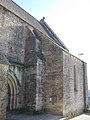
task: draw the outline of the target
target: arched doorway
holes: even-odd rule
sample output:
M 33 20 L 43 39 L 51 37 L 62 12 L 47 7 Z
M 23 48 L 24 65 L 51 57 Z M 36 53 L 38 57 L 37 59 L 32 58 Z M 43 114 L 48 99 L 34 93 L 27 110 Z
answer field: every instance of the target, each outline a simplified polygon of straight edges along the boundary
M 17 83 L 15 77 L 12 75 L 8 74 L 8 84 L 7 97 L 7 111 L 14 110 L 17 108 Z

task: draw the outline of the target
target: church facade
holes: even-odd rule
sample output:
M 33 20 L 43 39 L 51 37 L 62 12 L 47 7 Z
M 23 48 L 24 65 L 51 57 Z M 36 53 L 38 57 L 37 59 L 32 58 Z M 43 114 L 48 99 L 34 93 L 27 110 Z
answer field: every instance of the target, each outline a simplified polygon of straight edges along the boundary
M 87 72 L 86 63 L 73 55 L 69 53 L 69 50 L 48 25 L 44 20 L 44 18 L 39 21 L 37 20 L 21 8 L 11 0 L 0 0 L 0 120 L 5 120 L 7 111 L 16 110 L 21 110 L 25 112 L 31 113 L 35 113 L 37 112 L 42 113 L 46 113 L 57 114 L 65 116 L 72 117 L 82 113 L 87 107 L 88 100 L 87 97 Z

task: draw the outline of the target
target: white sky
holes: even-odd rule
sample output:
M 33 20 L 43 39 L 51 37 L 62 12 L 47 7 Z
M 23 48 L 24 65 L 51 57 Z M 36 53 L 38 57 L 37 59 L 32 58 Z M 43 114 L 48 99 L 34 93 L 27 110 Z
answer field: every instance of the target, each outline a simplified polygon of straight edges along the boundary
M 89 53 L 90 49 L 89 45 L 90 35 L 90 0 L 28 0 L 28 2 L 26 5 L 26 0 L 13 0 L 17 3 L 32 15 L 39 20 L 42 19 L 43 15 L 45 18 L 45 20 L 53 30 L 57 34 L 67 47 L 70 51 L 70 53 L 71 53 L 79 57 L 86 62 L 87 62 L 88 76 L 88 89 L 90 89 L 90 74 L 89 76 L 90 68 L 90 57 Z M 85 55 L 81 56 L 78 56 L 78 53 L 82 53 Z

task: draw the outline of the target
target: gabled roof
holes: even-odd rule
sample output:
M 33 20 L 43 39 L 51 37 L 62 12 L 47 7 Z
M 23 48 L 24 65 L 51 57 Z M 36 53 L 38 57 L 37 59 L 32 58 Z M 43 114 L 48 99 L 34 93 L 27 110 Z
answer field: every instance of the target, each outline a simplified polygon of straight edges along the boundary
M 4 7 L 17 16 L 27 23 L 31 26 L 33 27 L 42 33 L 46 36 L 52 39 L 52 41 L 53 41 L 60 46 L 65 49 L 68 50 L 66 46 L 64 44 L 59 38 L 53 31 L 49 26 L 43 19 L 41 20 L 40 21 L 40 22 L 32 16 L 19 6 L 11 0 L 0 0 L 0 5 Z
M 49 26 L 44 20 L 44 16 L 43 19 L 40 20 L 40 24 L 42 25 L 44 29 L 47 33 L 49 37 L 53 39 L 55 43 L 56 43 L 65 49 L 68 50 L 68 49 L 60 39 Z

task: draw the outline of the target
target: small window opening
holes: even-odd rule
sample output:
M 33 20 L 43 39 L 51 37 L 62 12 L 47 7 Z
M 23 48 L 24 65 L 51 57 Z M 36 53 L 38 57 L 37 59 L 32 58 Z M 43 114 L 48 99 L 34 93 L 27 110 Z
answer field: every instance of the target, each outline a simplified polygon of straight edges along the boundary
M 13 50 L 12 46 L 11 48 L 10 46 L 10 52 L 14 51 Z
M 49 102 L 53 103 L 52 104 L 53 106 L 56 102 L 57 104 L 57 96 L 52 96 L 49 98 Z
M 37 52 L 41 52 L 41 41 L 36 38 L 36 50 Z
M 76 72 L 76 66 L 74 64 L 74 91 L 77 91 L 77 85 Z

